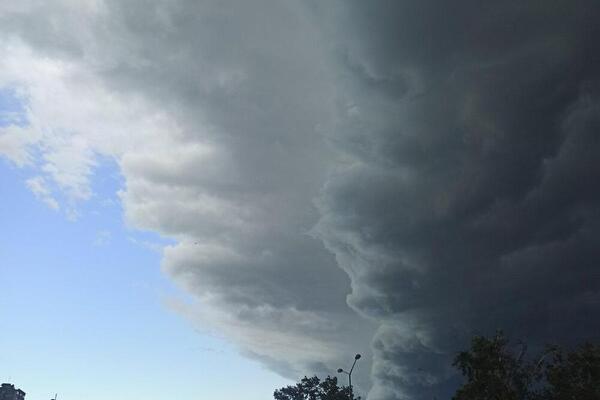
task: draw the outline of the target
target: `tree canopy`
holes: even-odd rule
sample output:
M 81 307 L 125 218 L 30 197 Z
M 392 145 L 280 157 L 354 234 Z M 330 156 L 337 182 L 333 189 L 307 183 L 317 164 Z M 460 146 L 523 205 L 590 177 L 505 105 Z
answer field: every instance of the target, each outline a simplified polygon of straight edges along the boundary
M 337 377 L 328 376 L 322 381 L 317 377 L 304 377 L 295 386 L 288 386 L 275 391 L 274 396 L 275 400 L 360 400 L 360 397 L 355 398 L 350 387 L 346 386 L 339 387 Z
M 470 349 L 459 353 L 452 364 L 459 369 L 466 381 L 455 393 L 452 400 L 600 400 L 600 345 L 584 344 L 570 351 L 554 346 L 549 346 L 540 354 L 527 357 L 525 344 L 520 343 L 520 351 L 517 353 L 503 334 L 499 333 L 491 338 L 477 336 L 473 338 Z

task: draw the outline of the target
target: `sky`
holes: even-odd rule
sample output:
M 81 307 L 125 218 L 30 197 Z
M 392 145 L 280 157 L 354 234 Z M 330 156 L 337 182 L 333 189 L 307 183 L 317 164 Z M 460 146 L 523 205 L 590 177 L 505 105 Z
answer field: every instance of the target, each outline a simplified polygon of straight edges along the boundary
M 363 354 L 352 381 L 368 400 L 447 398 L 458 381 L 450 360 L 476 334 L 491 334 L 500 329 L 535 348 L 550 342 L 568 344 L 598 339 L 600 302 L 600 164 L 600 27 L 600 5 L 595 1 L 504 1 L 500 2 L 412 0 L 389 1 L 241 0 L 11 0 L 0 3 L 0 169 L 2 200 L 0 232 L 1 379 L 14 381 L 34 400 L 59 392 L 64 400 L 104 398 L 108 387 L 114 400 L 165 397 L 214 399 L 269 398 L 273 390 L 308 374 L 328 375 Z
M 115 165 L 107 162 L 99 168 L 92 186 L 95 197 L 79 209 L 80 215 L 76 221 L 71 221 L 35 198 L 24 183 L 28 175 L 3 162 L 1 167 L 3 204 L 0 215 L 3 222 L 0 242 L 2 294 L 0 301 L 2 312 L 1 335 L 0 380 L 13 383 L 25 390 L 27 399 L 50 399 L 56 393 L 63 399 L 121 399 L 206 398 L 223 399 L 239 397 L 240 389 L 231 385 L 232 380 L 248 391 L 246 398 L 257 399 L 270 398 L 274 387 L 284 386 L 288 381 L 239 356 L 236 349 L 218 337 L 200 329 L 179 316 L 170 304 L 187 300 L 160 271 L 160 248 L 170 242 L 156 235 L 138 231 L 124 226 L 116 193 L 122 180 Z

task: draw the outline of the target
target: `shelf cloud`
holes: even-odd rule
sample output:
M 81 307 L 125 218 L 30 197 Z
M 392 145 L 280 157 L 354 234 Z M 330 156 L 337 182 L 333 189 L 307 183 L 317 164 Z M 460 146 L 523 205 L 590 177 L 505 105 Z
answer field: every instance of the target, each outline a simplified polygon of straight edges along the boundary
M 471 335 L 503 329 L 511 336 L 540 346 L 549 341 L 568 343 L 592 338 L 599 328 L 600 294 L 600 160 L 600 26 L 600 5 L 593 1 L 508 1 L 490 4 L 474 1 L 259 1 L 25 0 L 0 6 L 0 87 L 11 91 L 23 107 L 23 118 L 0 125 L 0 154 L 15 165 L 34 171 L 26 183 L 35 195 L 57 211 L 76 216 L 78 205 L 94 196 L 90 181 L 103 156 L 115 160 L 125 181 L 119 195 L 128 225 L 174 238 L 175 244 L 163 248 L 163 270 L 195 299 L 193 303 L 171 305 L 203 328 L 235 343 L 242 352 L 288 378 L 310 373 L 331 374 L 356 352 L 365 353 L 356 380 L 370 400 L 419 399 L 446 396 L 457 380 L 449 364 L 456 351 L 466 346 Z

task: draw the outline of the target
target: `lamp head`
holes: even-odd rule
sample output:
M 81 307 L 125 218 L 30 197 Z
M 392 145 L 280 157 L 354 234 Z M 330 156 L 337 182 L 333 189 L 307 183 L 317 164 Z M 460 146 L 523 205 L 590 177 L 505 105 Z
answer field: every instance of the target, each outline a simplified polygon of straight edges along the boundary
M 360 354 L 356 354 L 355 356 L 355 360 L 357 360 L 361 358 L 361 355 Z
M 339 373 L 342 373 L 343 371 L 344 370 L 340 368 L 336 371 Z

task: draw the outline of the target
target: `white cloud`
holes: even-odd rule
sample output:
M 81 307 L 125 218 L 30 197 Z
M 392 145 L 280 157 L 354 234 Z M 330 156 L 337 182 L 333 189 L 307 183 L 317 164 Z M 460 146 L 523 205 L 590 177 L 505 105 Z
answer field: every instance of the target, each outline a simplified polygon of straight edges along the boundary
M 41 200 L 54 210 L 58 210 L 60 207 L 57 200 L 53 197 L 51 191 L 48 187 L 46 180 L 41 176 L 36 176 L 31 178 L 26 181 L 26 185 L 37 198 Z

